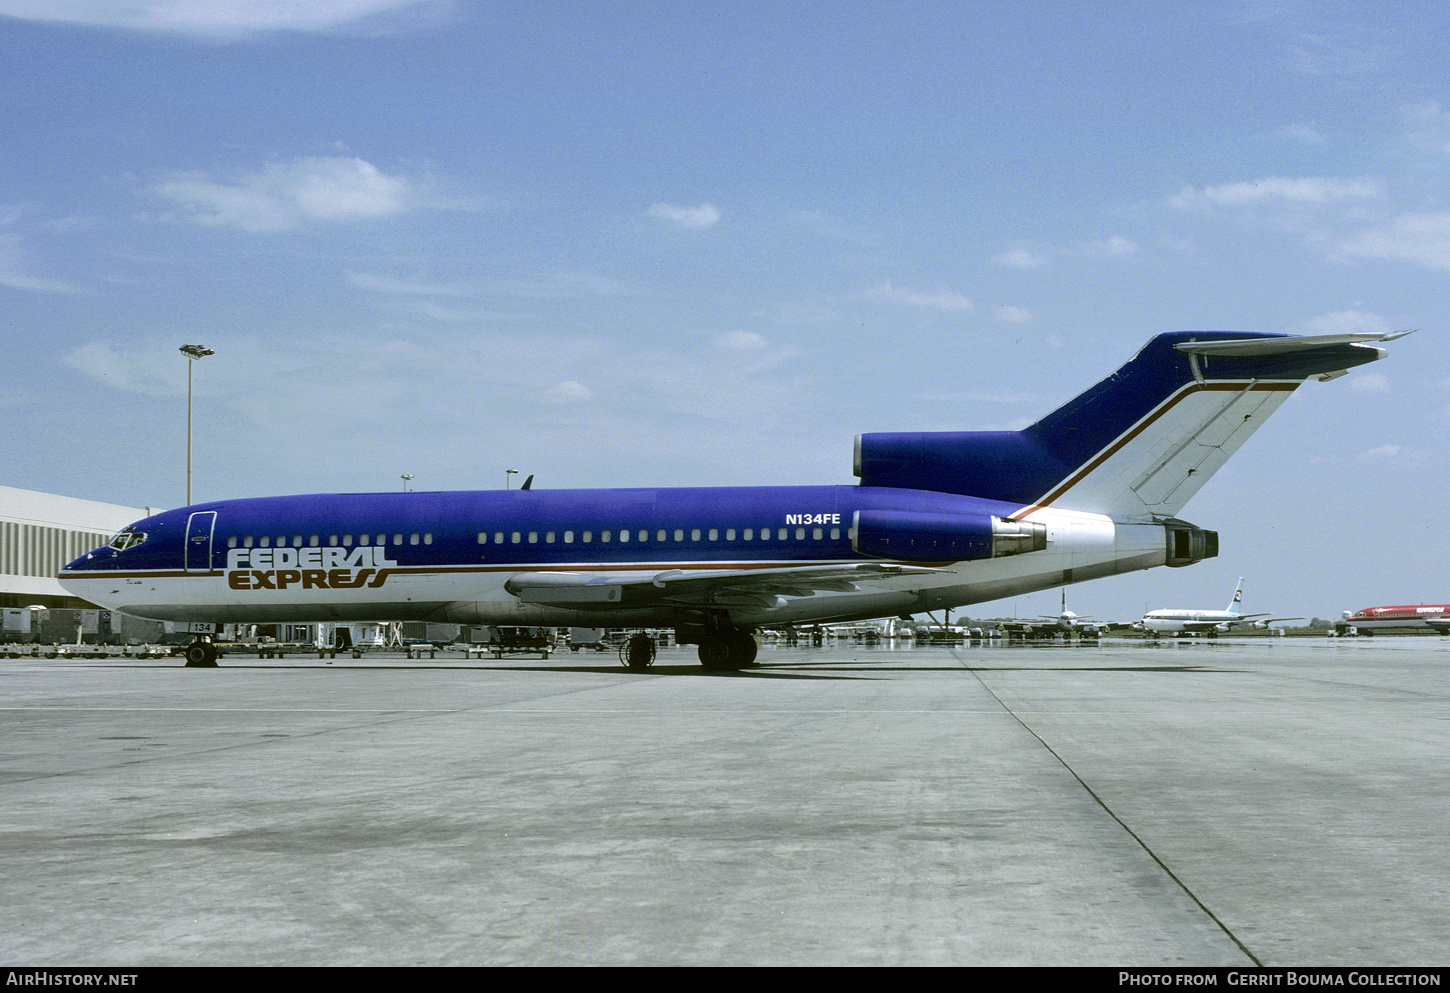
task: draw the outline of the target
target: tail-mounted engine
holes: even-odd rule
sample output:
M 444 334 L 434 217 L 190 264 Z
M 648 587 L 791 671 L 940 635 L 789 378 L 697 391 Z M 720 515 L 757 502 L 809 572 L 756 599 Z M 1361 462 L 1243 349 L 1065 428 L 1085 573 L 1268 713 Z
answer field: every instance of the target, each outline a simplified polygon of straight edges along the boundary
M 987 514 L 954 514 L 883 510 L 867 510 L 855 512 L 853 524 L 853 549 L 862 554 L 907 561 L 938 562 L 992 558 L 1046 549 L 1047 531 L 1044 524 L 1010 520 Z
M 1218 557 L 1218 532 L 1199 528 L 1180 520 L 1172 518 L 1163 522 L 1165 527 L 1167 546 L 1167 555 L 1166 564 L 1171 567 L 1187 566 L 1207 558 Z

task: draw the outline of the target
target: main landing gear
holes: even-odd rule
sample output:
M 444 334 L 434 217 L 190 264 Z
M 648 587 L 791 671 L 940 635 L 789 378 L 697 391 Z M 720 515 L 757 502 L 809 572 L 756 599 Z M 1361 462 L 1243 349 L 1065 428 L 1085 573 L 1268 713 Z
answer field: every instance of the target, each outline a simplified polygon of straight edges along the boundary
M 748 630 L 729 628 L 719 628 L 706 631 L 687 629 L 686 638 L 697 643 L 699 660 L 705 669 L 711 671 L 732 671 L 748 667 L 755 662 L 758 647 L 753 634 Z M 653 665 L 656 657 L 655 640 L 642 631 L 629 637 L 620 645 L 619 656 L 622 664 L 632 670 L 641 671 Z
M 748 631 L 737 629 L 724 629 L 704 635 L 698 645 L 698 656 L 703 667 L 711 671 L 730 671 L 744 668 L 754 663 L 758 648 L 754 636 Z
M 654 640 L 646 633 L 640 632 L 631 636 L 620 645 L 619 652 L 621 663 L 628 668 L 634 670 L 644 670 L 654 663 L 656 656 L 656 648 Z

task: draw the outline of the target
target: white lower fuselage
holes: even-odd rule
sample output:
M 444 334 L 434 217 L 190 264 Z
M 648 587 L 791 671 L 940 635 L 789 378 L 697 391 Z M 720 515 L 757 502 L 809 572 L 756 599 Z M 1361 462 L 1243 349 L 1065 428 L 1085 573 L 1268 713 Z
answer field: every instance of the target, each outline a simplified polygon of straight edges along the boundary
M 1223 611 L 1165 609 L 1148 613 L 1141 622 L 1144 630 L 1156 633 L 1177 633 L 1188 632 L 1227 631 L 1236 623 L 1244 623 L 1242 616 Z

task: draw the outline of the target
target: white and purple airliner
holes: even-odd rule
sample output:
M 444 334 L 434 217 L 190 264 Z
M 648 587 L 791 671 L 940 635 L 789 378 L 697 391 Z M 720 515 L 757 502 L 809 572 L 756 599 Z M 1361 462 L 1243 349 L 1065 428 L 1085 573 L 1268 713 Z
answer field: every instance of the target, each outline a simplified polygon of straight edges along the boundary
M 109 543 L 66 565 L 58 580 L 73 596 L 138 617 L 181 622 L 295 622 L 425 620 L 473 625 L 669 628 L 712 669 L 735 669 L 754 662 L 756 628 L 800 623 L 843 622 L 952 608 L 1156 566 L 1184 566 L 1218 554 L 1218 535 L 1176 517 L 1187 500 L 1304 380 L 1328 380 L 1386 354 L 1370 344 L 1407 334 L 1313 336 L 1181 331 L 1155 336 L 1129 362 L 1081 395 L 1021 431 L 864 434 L 855 440 L 855 485 L 326 494 L 214 501 L 160 513 L 128 526 Z M 654 659 L 650 639 L 637 635 L 627 644 L 626 664 L 644 668 Z M 202 635 L 187 649 L 188 665 L 215 665 L 216 647 Z

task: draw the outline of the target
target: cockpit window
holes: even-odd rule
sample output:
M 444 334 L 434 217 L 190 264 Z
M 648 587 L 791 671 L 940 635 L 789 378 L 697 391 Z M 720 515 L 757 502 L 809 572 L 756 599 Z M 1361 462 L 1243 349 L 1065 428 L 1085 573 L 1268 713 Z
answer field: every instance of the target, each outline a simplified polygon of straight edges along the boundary
M 141 545 L 147 540 L 147 534 L 128 528 L 117 534 L 109 543 L 109 547 L 121 551 Z

